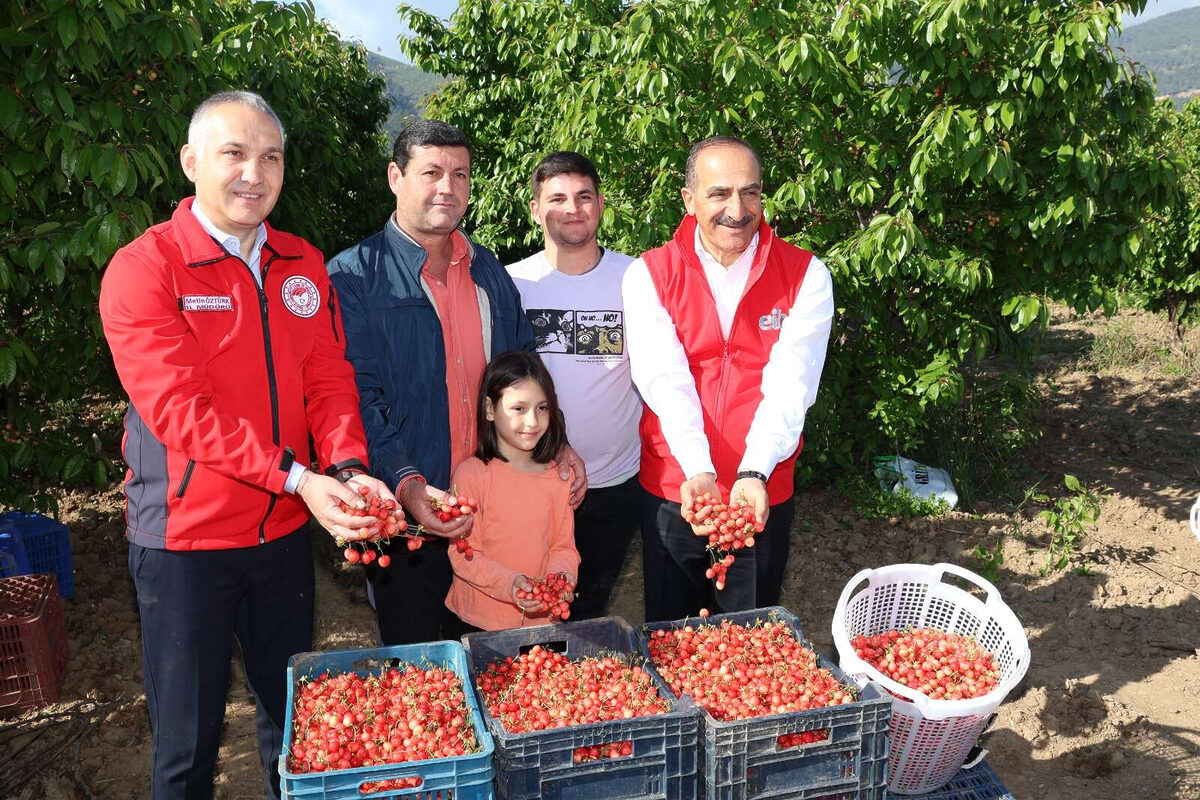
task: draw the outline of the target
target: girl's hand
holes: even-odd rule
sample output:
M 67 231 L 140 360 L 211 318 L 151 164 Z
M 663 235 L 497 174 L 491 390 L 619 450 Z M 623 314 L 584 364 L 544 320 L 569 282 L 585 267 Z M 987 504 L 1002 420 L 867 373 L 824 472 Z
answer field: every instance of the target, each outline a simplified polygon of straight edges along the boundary
M 528 597 L 521 599 L 517 597 L 517 591 L 531 592 L 533 588 L 532 584 L 528 578 L 524 575 L 518 575 L 514 580 L 511 591 L 511 601 L 526 613 L 537 613 L 543 610 L 541 602 L 534 598 Z
M 577 578 L 566 572 L 561 572 L 557 574 L 565 579 L 570 587 L 570 591 L 564 592 L 563 595 L 563 600 L 569 603 L 573 602 L 575 598 L 574 589 L 577 583 Z

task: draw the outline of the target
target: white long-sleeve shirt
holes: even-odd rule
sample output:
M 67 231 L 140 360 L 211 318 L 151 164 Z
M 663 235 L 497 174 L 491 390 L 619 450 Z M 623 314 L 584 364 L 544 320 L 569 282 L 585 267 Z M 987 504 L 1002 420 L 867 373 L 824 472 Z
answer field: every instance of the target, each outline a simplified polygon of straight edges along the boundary
M 803 431 L 805 416 L 815 399 L 827 349 L 834 309 L 832 283 L 828 269 L 815 255 L 810 261 L 801 289 L 782 323 L 779 338 L 772 348 L 762 375 L 763 398 L 756 411 L 748 433 L 739 469 L 756 471 L 769 476 L 777 464 L 794 452 Z M 622 288 L 628 349 L 633 381 L 646 404 L 659 418 L 668 447 L 688 479 L 705 472 L 715 472 L 696 386 L 671 316 L 662 305 L 644 261 L 639 257 L 626 270 Z M 727 270 L 704 249 L 697 229 L 694 246 L 715 300 L 723 336 L 728 337 L 735 311 L 743 295 L 758 244 L 758 236 Z

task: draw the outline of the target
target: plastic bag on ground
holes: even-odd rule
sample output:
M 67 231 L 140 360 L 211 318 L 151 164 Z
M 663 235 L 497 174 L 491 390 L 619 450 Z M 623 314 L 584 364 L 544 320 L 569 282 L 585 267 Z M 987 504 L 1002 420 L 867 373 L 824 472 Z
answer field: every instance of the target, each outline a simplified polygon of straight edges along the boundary
M 957 505 L 958 495 L 950 476 L 946 470 L 925 465 L 910 459 L 898 456 L 879 456 L 873 460 L 875 476 L 879 479 L 880 487 L 895 494 L 907 492 L 918 498 L 925 499 L 936 499 L 945 502 L 951 510 Z

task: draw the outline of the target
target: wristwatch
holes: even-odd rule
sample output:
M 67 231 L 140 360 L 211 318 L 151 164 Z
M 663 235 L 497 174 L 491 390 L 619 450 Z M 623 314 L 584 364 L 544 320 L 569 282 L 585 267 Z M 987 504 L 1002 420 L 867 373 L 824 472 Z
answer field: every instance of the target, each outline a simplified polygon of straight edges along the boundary
M 360 461 L 355 458 L 328 466 L 325 471 L 326 476 L 334 477 L 341 482 L 345 482 L 356 475 L 365 474 L 365 465 Z
M 744 470 L 737 472 L 736 479 L 751 478 L 759 480 L 765 484 L 767 481 L 767 476 L 760 472 L 751 470 Z

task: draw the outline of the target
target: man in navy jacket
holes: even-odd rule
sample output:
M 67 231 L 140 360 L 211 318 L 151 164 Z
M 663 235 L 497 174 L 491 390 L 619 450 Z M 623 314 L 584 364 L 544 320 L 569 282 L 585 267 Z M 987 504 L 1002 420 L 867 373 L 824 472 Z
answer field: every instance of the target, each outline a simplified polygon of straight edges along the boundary
M 388 169 L 389 185 L 396 197 L 396 209 L 382 230 L 336 256 L 327 264 L 346 332 L 346 354 L 355 369 L 372 473 L 393 489 L 410 517 L 441 538 L 409 553 L 394 547 L 389 568 L 368 567 L 368 577 L 384 646 L 436 640 L 456 625 L 443 604 L 452 579 L 447 550 L 447 540 L 467 535 L 472 521 L 469 515 L 445 522 L 438 519 L 429 501 L 445 499 L 454 467 L 475 453 L 477 397 L 483 370 L 490 358 L 509 350 L 533 350 L 533 335 L 512 280 L 490 250 L 470 240 L 458 226 L 469 202 L 471 155 L 468 140 L 457 127 L 433 120 L 420 120 L 400 133 Z M 577 472 L 571 500 L 577 506 L 587 486 L 582 463 L 568 447 L 561 459 Z

